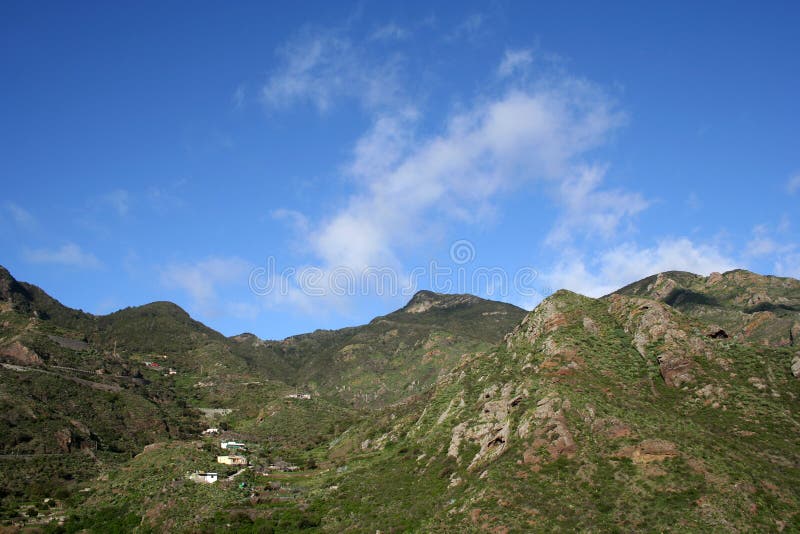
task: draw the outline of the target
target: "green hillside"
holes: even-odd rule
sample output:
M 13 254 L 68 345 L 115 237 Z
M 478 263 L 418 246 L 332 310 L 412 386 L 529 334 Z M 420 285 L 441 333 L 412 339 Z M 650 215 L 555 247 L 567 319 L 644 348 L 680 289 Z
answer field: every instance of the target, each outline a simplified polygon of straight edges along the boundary
M 421 290 L 402 309 L 374 319 L 367 325 L 332 331 L 321 331 L 292 337 L 279 342 L 262 341 L 250 335 L 235 337 L 234 353 L 241 355 L 254 368 L 269 376 L 355 407 L 374 408 L 429 389 L 443 371 L 457 363 L 463 354 L 487 349 L 501 340 L 503 335 L 515 326 L 524 315 L 524 310 L 512 305 L 482 299 L 469 295 L 443 295 Z
M 3 461 L 2 518 L 6 525 L 37 525 L 51 531 L 319 532 L 800 531 L 800 379 L 800 352 L 796 332 L 799 281 L 734 271 L 708 277 L 672 272 L 645 279 L 598 300 L 561 290 L 530 312 L 471 296 L 418 292 L 405 307 L 361 326 L 267 342 L 249 334 L 224 339 L 169 303 L 158 303 L 102 317 L 76 315 L 90 327 L 82 331 L 43 317 L 27 297 L 6 282 L 0 315 L 0 391 Z M 221 439 L 245 442 L 249 468 L 218 464 Z M 190 473 L 213 470 L 221 477 L 214 485 L 190 481 Z M 208 426 L 220 429 L 217 435 L 200 434 Z

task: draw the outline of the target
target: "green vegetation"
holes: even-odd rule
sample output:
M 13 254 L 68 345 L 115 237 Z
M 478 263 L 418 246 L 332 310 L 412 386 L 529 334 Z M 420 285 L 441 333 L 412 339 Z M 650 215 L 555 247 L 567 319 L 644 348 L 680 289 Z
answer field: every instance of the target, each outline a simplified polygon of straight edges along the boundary
M 248 334 L 227 339 L 196 322 L 173 304 L 157 303 L 98 318 L 64 308 L 37 288 L 16 281 L 0 270 L 0 468 L 0 522 L 6 525 L 38 525 L 49 532 L 233 532 L 630 531 L 800 531 L 800 422 L 797 418 L 800 385 L 791 368 L 800 355 L 797 344 L 800 282 L 737 271 L 705 278 L 685 273 L 663 273 L 598 300 L 559 290 L 528 315 L 516 308 L 467 296 L 418 293 L 405 308 L 357 327 L 266 342 Z M 217 464 L 222 438 L 246 442 L 250 468 Z M 191 481 L 188 475 L 201 471 L 216 471 L 221 479 L 212 485 Z M 200 435 L 207 426 L 221 429 L 221 435 Z M 289 397 L 308 392 L 310 399 Z

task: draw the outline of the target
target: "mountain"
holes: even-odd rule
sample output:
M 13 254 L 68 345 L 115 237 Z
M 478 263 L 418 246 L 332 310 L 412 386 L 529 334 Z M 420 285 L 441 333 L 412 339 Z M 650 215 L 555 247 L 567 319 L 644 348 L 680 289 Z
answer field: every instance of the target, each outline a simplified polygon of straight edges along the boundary
M 121 350 L 113 351 L 112 344 L 101 337 L 106 328 L 97 317 L 65 307 L 36 286 L 16 281 L 7 270 L 0 268 L 0 461 L 4 475 L 0 484 L 0 497 L 11 500 L 68 495 L 79 482 L 99 474 L 106 466 L 126 461 L 149 443 L 170 439 L 182 439 L 196 433 L 197 417 L 164 381 L 149 379 L 142 374 L 145 365 L 138 355 L 130 357 Z
M 704 277 L 684 272 L 667 272 L 652 276 L 620 289 L 617 294 L 646 297 L 665 303 L 689 316 L 703 320 L 724 333 L 737 339 L 775 346 L 791 346 L 800 344 L 800 281 L 791 278 L 763 276 L 744 270 L 735 270 L 723 274 L 717 273 Z
M 394 410 L 378 424 L 362 426 L 358 438 L 374 456 L 332 481 L 338 491 L 326 497 L 322 524 L 358 530 L 469 531 L 707 531 L 798 530 L 800 526 L 800 424 L 796 417 L 800 395 L 798 347 L 774 347 L 715 335 L 709 324 L 655 299 L 615 294 L 602 299 L 592 299 L 561 290 L 542 302 L 494 350 L 467 358 L 439 381 L 429 397 L 406 412 Z M 759 279 L 768 286 L 776 281 Z
M 263 342 L 251 334 L 227 338 L 195 320 L 174 303 L 158 302 L 124 309 L 105 316 L 96 316 L 64 306 L 38 287 L 15 280 L 7 270 L 0 267 L 0 428 L 0 461 L 7 461 L 0 497 L 10 500 L 11 515 L 19 513 L 14 504 L 34 496 L 67 495 L 80 483 L 142 451 L 147 444 L 189 439 L 210 423 L 234 426 L 240 437 L 269 443 L 269 453 L 304 463 L 310 462 L 309 450 L 327 442 L 353 423 L 358 414 L 349 408 L 355 395 L 372 396 L 361 408 L 413 394 L 415 384 L 433 380 L 458 354 L 495 342 L 525 313 L 516 307 L 472 297 L 420 294 L 411 300 L 434 299 L 431 311 L 421 313 L 396 312 L 367 325 L 294 337 L 280 342 Z M 286 397 L 300 386 L 311 386 L 315 398 L 308 402 L 286 402 Z M 357 393 L 337 387 L 331 377 L 347 376 Z M 206 418 L 203 409 L 224 407 L 225 417 Z M 463 327 L 483 316 L 492 319 L 470 332 Z
M 247 333 L 227 339 L 197 322 L 170 303 L 157 303 L 98 318 L 65 309 L 8 276 L 0 287 L 0 387 L 3 477 L 0 522 L 66 531 L 416 532 L 687 531 L 800 531 L 800 353 L 797 334 L 800 281 L 733 271 L 704 277 L 675 271 L 654 275 L 597 300 L 561 289 L 530 312 L 472 296 L 418 292 L 403 308 L 359 326 L 268 341 Z M 245 441 L 251 470 L 216 464 L 221 438 Z M 191 472 L 213 470 L 221 476 L 216 484 L 198 484 L 186 478 Z M 152 360 L 178 369 L 174 377 L 144 364 Z M 211 424 L 223 428 L 220 437 L 202 436 L 200 430 Z
M 374 319 L 366 325 L 331 331 L 320 330 L 277 342 L 263 341 L 249 334 L 231 338 L 240 346 L 233 350 L 266 375 L 356 407 L 367 408 L 382 406 L 428 389 L 433 385 L 441 372 L 455 365 L 464 354 L 487 349 L 496 343 L 525 316 L 525 311 L 513 305 L 483 299 L 470 295 L 446 295 L 421 290 L 400 310 Z

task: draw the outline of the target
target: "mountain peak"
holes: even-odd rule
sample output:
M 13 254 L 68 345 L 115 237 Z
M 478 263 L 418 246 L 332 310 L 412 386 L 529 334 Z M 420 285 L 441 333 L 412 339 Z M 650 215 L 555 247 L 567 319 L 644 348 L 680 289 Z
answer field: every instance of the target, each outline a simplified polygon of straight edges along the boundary
M 426 290 L 419 290 L 411 299 L 402 310 L 404 313 L 422 313 L 432 309 L 445 309 L 463 305 L 475 304 L 481 300 L 480 298 L 470 294 L 444 294 Z

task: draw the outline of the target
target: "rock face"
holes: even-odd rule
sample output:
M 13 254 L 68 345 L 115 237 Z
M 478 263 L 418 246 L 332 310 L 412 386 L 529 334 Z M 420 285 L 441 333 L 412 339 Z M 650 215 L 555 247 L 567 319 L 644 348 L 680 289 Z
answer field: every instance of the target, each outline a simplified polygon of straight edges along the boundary
M 10 359 L 22 365 L 38 365 L 43 363 L 43 360 L 32 350 L 26 347 L 19 342 L 16 341 L 0 349 L 0 355 Z
M 562 290 L 549 297 L 540 303 L 535 310 L 526 316 L 522 321 L 506 338 L 507 348 L 511 348 L 514 344 L 525 344 L 532 345 L 541 337 L 555 331 L 567 323 L 566 317 L 560 308 L 562 304 L 559 298 L 560 294 L 568 293 Z
M 474 304 L 479 301 L 479 298 L 469 294 L 455 295 L 445 295 L 423 290 L 416 293 L 409 302 L 403 309 L 404 313 L 416 314 L 425 312 L 434 309 L 446 309 L 464 305 Z
M 791 371 L 794 377 L 800 379 L 800 351 L 794 357 L 791 364 Z
M 523 463 L 532 464 L 536 471 L 543 462 L 555 460 L 563 456 L 570 458 L 575 454 L 577 447 L 574 437 L 567 424 L 564 411 L 570 408 L 569 400 L 563 400 L 555 395 L 551 394 L 539 400 L 532 417 L 533 429 L 533 441 L 523 454 Z M 522 439 L 528 436 L 530 426 L 527 421 L 520 425 L 518 433 Z M 544 449 L 549 457 L 543 457 L 541 453 Z
M 800 281 L 794 279 L 759 275 L 745 270 L 734 270 L 722 274 L 714 273 L 707 277 L 674 271 L 653 276 L 620 289 L 617 293 L 628 296 L 645 297 L 662 302 L 694 318 L 715 323 L 732 339 L 751 341 L 770 346 L 784 346 L 797 344 L 796 340 L 800 334 Z
M 480 414 L 477 420 L 461 422 L 453 428 L 451 440 L 448 450 L 448 455 L 460 460 L 460 448 L 463 441 L 468 440 L 479 445 L 480 449 L 471 460 L 468 469 L 472 470 L 478 465 L 502 454 L 507 448 L 511 434 L 511 424 L 510 415 L 528 393 L 512 383 L 507 383 L 500 387 L 496 385 L 488 387 L 482 392 L 478 401 L 481 405 Z
M 673 458 L 679 455 L 678 449 L 675 443 L 661 439 L 647 439 L 634 446 L 627 447 L 618 452 L 616 456 L 630 458 L 636 464 L 646 464 L 652 462 L 660 462 L 669 458 Z
M 667 385 L 677 387 L 695 380 L 694 372 L 696 367 L 691 357 L 706 352 L 705 341 L 698 337 L 691 337 L 678 322 L 677 312 L 665 304 L 648 299 L 612 295 L 610 298 L 609 311 L 623 326 L 626 332 L 633 336 L 633 346 L 646 361 L 655 356 L 662 377 Z

